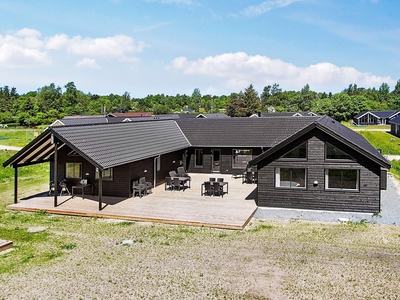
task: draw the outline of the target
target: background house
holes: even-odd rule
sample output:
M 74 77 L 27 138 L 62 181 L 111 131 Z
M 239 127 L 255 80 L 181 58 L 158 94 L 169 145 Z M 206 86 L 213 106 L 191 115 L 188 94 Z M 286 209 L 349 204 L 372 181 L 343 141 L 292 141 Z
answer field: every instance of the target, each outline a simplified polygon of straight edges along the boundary
M 394 111 L 363 111 L 356 115 L 353 119 L 355 125 L 383 125 L 390 124 L 391 120 L 400 114 L 400 111 L 396 111 L 392 110 Z

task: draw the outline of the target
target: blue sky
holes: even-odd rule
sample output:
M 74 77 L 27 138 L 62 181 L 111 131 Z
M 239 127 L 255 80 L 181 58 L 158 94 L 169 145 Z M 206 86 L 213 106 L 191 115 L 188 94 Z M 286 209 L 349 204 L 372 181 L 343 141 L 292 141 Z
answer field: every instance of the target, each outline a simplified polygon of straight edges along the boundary
M 400 2 L 396 0 L 151 0 L 1 0 L 0 6 L 0 86 L 15 86 L 20 94 L 54 83 L 63 88 L 66 83 L 73 81 L 79 90 L 102 95 L 130 93 L 131 97 L 144 97 L 149 94 L 191 94 L 195 88 L 199 88 L 202 94 L 225 95 L 243 90 L 251 83 L 260 94 L 265 86 L 278 83 L 283 90 L 299 90 L 308 83 L 312 90 L 336 93 L 355 82 L 359 87 L 379 87 L 384 81 L 393 89 L 395 84 L 400 78 Z

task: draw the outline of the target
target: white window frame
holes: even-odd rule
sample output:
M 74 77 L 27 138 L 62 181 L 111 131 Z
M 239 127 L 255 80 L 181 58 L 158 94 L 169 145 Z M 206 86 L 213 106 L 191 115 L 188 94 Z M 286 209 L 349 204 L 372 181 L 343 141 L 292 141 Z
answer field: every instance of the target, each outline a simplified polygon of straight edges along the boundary
M 297 189 L 306 189 L 307 187 L 307 168 L 298 168 L 278 167 L 280 168 L 275 168 L 275 187 L 278 188 Z M 294 185 L 292 185 L 292 170 L 298 170 L 296 169 L 303 170 L 304 170 L 304 186 Z M 287 186 L 286 184 L 284 185 L 281 184 L 281 169 L 289 169 L 290 171 L 290 178 L 289 183 Z
M 329 169 L 325 169 L 325 190 L 338 191 L 351 191 L 358 192 L 360 187 L 360 170 L 358 169 L 343 169 L 327 168 Z M 357 171 L 356 187 L 355 189 L 343 188 L 342 179 L 343 181 L 343 171 Z M 341 186 L 340 188 L 336 187 L 329 187 L 329 170 L 340 170 L 341 172 Z

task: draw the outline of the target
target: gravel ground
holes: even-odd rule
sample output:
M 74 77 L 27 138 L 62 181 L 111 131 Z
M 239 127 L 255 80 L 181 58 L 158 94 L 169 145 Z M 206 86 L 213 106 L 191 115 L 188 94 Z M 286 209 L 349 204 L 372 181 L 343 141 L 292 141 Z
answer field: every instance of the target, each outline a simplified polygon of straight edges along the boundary
M 400 183 L 392 176 L 388 174 L 388 185 L 386 190 L 381 191 L 381 213 L 377 215 L 370 213 L 339 212 L 331 211 L 302 210 L 298 209 L 268 208 L 259 208 L 254 217 L 258 219 L 279 220 L 300 220 L 326 222 L 336 222 L 346 220 L 354 222 L 360 222 L 361 220 L 365 220 L 370 223 L 396 225 L 400 225 Z

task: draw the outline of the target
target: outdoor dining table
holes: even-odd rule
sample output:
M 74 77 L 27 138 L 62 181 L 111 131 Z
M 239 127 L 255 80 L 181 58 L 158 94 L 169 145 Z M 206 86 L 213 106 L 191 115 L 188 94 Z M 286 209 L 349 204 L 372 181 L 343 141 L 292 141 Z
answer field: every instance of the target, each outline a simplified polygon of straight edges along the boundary
M 88 187 L 91 187 L 92 191 L 92 196 L 93 194 L 93 184 L 87 184 L 83 185 L 82 184 L 78 185 L 72 186 L 72 197 L 74 197 L 74 190 L 77 189 L 81 189 L 82 191 L 82 199 L 84 199 L 84 189 Z
M 172 178 L 177 178 L 181 181 L 179 182 L 183 184 L 181 185 L 185 185 L 186 182 L 189 182 L 188 188 L 189 186 L 189 188 L 191 187 L 190 183 L 191 182 L 190 177 L 174 177 Z
M 218 182 L 222 188 L 226 185 L 227 189 L 226 187 L 226 194 L 228 194 L 228 182 L 224 181 L 222 182 Z M 203 190 L 206 182 L 210 182 L 209 181 L 205 181 L 205 182 L 201 184 L 201 195 L 203 195 Z M 211 184 L 215 183 L 213 182 L 215 181 L 211 181 Z

